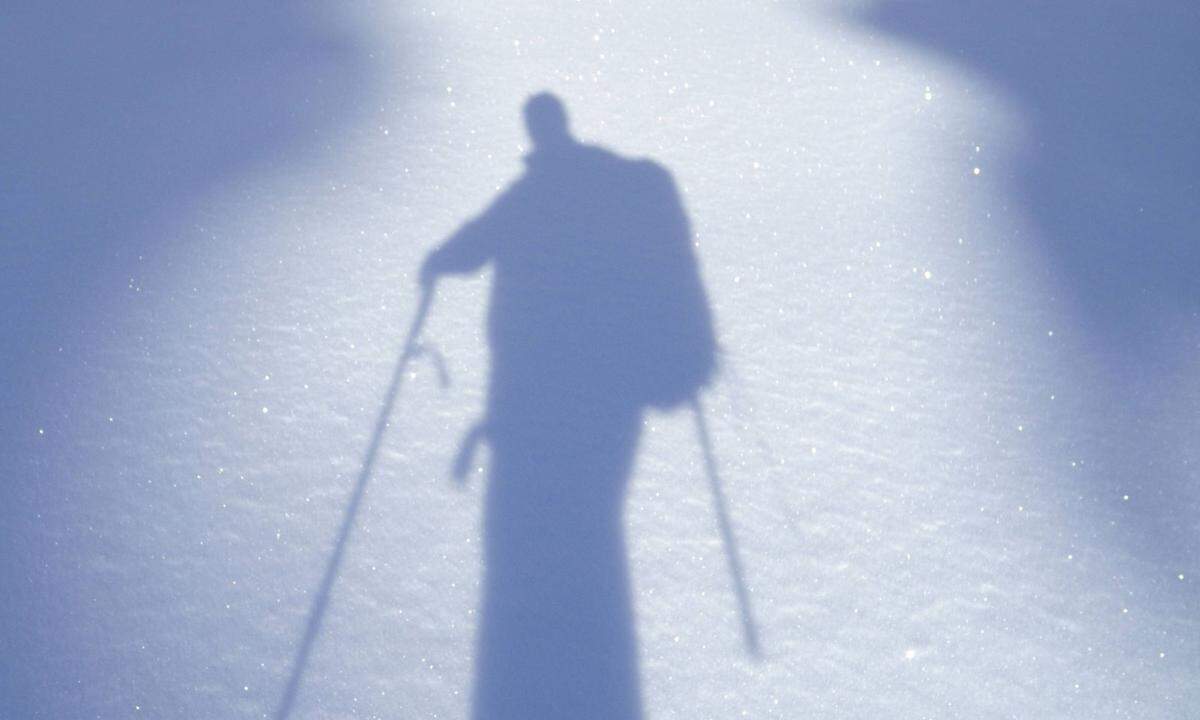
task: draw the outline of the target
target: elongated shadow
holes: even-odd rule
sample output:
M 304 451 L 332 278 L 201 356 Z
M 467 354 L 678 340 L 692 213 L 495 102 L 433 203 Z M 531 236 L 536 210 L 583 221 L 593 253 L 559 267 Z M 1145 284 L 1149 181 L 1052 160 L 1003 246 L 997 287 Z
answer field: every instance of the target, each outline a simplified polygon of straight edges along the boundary
M 761 647 L 757 624 L 750 599 L 739 547 L 733 528 L 720 476 L 719 469 L 704 410 L 698 398 L 692 398 L 690 405 L 696 425 L 697 433 L 712 494 L 714 508 L 730 573 L 732 586 L 738 603 L 739 615 L 747 651 L 756 659 L 761 656 Z
M 556 718 L 634 720 L 643 716 L 623 517 L 624 500 L 646 408 L 683 408 L 710 379 L 714 369 L 715 341 L 709 307 L 692 246 L 689 225 L 671 175 L 652 161 L 629 159 L 571 138 L 564 107 L 557 98 L 543 93 L 528 100 L 524 115 L 535 150 L 525 158 L 526 171 L 479 216 L 465 224 L 428 257 L 422 273 L 427 282 L 443 274 L 472 272 L 489 263 L 494 270 L 488 322 L 491 368 L 486 416 L 467 436 L 457 469 L 465 468 L 475 442 L 486 441 L 492 447 L 484 516 L 485 572 L 473 694 L 473 716 L 479 720 Z M 718 491 L 721 530 L 735 559 L 731 529 Z M 713 483 L 717 481 L 710 443 L 704 446 Z M 741 584 L 741 565 L 734 561 L 735 584 Z M 747 642 L 756 647 L 756 633 L 750 629 Z M 744 587 L 737 596 L 748 607 Z
M 310 655 L 319 636 L 332 592 L 339 574 L 346 548 L 357 519 L 359 509 L 373 471 L 408 364 L 423 351 L 416 342 L 429 311 L 432 294 L 429 290 L 423 293 L 401 354 L 396 364 L 361 465 L 360 471 L 345 508 L 332 551 L 312 602 L 308 616 L 275 717 L 279 720 L 289 719 L 302 683 Z M 444 384 L 445 376 L 438 359 L 439 376 Z

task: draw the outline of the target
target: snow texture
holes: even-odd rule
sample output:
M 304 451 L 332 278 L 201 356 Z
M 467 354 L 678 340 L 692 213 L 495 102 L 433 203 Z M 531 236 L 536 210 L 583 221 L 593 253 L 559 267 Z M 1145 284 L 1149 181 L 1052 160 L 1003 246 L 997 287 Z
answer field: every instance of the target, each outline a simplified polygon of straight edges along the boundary
M 24 3 L 0 12 L 0 379 L 0 718 L 880 718 L 1180 718 L 1200 715 L 1200 247 L 1200 10 L 1197 5 L 963 0 L 680 4 L 427 2 L 166 3 L 138 0 L 117 4 Z M 581 160 L 543 162 L 521 119 L 526 99 L 542 91 L 562 99 Z M 470 252 L 434 252 L 471 233 L 491 238 Z M 438 277 L 426 313 L 419 308 L 421 267 Z M 707 379 L 695 411 L 683 396 Z

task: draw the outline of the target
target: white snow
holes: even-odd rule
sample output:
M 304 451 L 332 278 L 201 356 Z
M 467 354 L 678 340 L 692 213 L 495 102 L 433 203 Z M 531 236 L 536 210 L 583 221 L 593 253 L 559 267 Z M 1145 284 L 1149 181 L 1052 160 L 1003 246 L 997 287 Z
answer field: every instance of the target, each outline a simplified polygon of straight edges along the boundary
M 3 164 L 14 172 L 1 188 L 0 458 L 0 717 L 277 718 L 294 675 L 292 718 L 468 718 L 481 588 L 486 445 L 461 488 L 450 477 L 459 441 L 483 412 L 489 375 L 485 317 L 491 273 L 440 282 L 418 354 L 408 366 L 303 668 L 296 661 L 418 299 L 417 273 L 425 255 L 522 173 L 521 103 L 543 89 L 562 97 L 579 138 L 669 169 L 687 209 L 721 348 L 721 374 L 702 399 L 762 652 L 750 654 L 694 423 L 688 411 L 646 413 L 625 512 L 644 717 L 1173 718 L 1200 714 L 1200 441 L 1200 251 L 1196 250 L 1200 85 L 1194 45 L 1200 13 L 1183 1 L 1144 15 L 1070 1 L 1040 21 L 1031 3 L 666 3 L 361 2 L 252 12 L 233 2 L 171 11 L 152 3 L 63 17 L 47 7 L 14 11 L 0 29 L 0 66 L 26 69 L 4 81 Z

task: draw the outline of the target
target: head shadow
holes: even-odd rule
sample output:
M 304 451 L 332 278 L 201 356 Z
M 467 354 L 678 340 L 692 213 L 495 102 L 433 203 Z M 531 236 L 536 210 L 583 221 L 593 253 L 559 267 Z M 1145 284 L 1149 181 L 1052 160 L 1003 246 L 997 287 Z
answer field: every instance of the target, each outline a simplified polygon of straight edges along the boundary
M 475 718 L 641 718 L 642 712 L 622 506 L 646 408 L 680 407 L 708 383 L 714 370 L 715 342 L 710 311 L 694 254 L 689 224 L 670 173 L 651 161 L 630 159 L 573 139 L 562 101 L 544 92 L 529 99 L 523 113 L 534 149 L 525 159 L 526 171 L 478 216 L 466 223 L 428 256 L 422 274 L 426 283 L 441 275 L 471 272 L 489 263 L 493 270 L 487 331 L 492 363 L 485 416 L 467 439 L 457 466 L 464 470 L 476 440 L 486 440 L 491 450 L 484 512 L 485 562 L 473 697 Z

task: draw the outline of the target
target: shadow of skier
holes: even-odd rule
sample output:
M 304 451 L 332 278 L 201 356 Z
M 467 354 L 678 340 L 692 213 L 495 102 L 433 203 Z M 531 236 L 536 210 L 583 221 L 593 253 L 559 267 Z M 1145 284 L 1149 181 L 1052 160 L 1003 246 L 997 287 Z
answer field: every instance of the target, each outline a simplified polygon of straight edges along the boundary
M 689 226 L 670 173 L 650 161 L 628 159 L 571 138 L 562 102 L 550 94 L 538 94 L 525 103 L 525 119 L 535 150 L 525 158 L 527 170 L 479 216 L 464 225 L 426 258 L 421 279 L 428 288 L 440 275 L 471 272 L 490 262 L 494 269 L 488 327 L 492 364 L 486 416 L 466 437 L 455 470 L 462 477 L 477 442 L 486 441 L 492 448 L 484 520 L 486 566 L 476 660 L 473 718 L 636 719 L 642 714 L 623 523 L 623 503 L 645 408 L 675 408 L 691 400 L 713 374 L 715 346 L 710 312 L 691 245 Z

